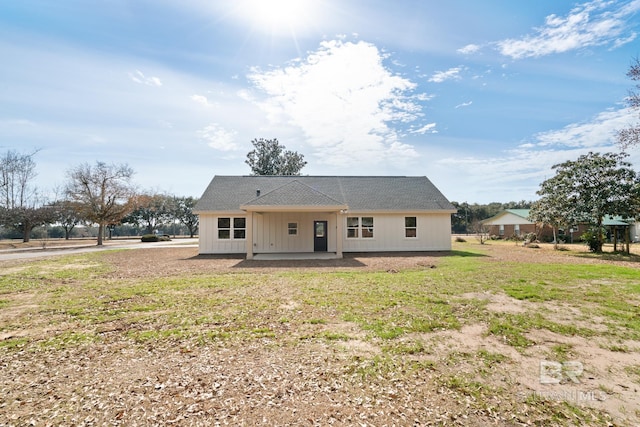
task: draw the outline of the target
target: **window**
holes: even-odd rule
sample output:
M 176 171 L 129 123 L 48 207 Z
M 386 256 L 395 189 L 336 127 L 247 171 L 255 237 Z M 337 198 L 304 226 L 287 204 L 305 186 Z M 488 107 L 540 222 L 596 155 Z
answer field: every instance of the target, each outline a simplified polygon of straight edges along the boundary
M 289 224 L 288 222 L 288 235 L 291 236 L 296 236 L 298 233 L 298 224 L 294 222 L 290 222 Z
M 417 236 L 417 218 L 415 217 L 405 217 L 405 237 L 408 238 L 416 238 Z
M 501 224 L 500 226 L 499 224 L 499 235 L 502 236 L 503 236 L 505 232 L 504 227 L 505 226 Z
M 516 236 L 520 236 L 520 226 L 519 224 L 515 224 L 514 227 L 514 232 Z
M 231 218 L 220 217 L 218 220 L 218 239 L 246 239 L 246 218 Z
M 246 218 L 234 218 L 233 222 L 234 224 L 234 239 L 245 239 L 246 233 Z
M 347 217 L 347 238 L 356 238 L 360 237 L 365 238 L 373 238 L 373 217 Z
M 347 238 L 358 238 L 359 236 L 359 218 L 357 217 L 347 217 Z
M 229 218 L 218 218 L 218 238 L 221 239 L 230 239 L 231 233 L 230 235 L 231 229 L 231 219 Z
M 365 238 L 373 238 L 373 217 L 363 217 L 361 218 L 362 226 L 362 237 Z

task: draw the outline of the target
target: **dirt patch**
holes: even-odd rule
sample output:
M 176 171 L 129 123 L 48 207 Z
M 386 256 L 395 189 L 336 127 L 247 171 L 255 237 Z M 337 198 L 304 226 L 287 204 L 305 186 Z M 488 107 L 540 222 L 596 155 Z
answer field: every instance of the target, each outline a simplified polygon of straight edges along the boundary
M 501 313 L 525 313 L 529 308 L 527 307 L 528 303 L 524 301 L 513 298 L 503 294 L 496 294 L 485 292 L 477 292 L 475 293 L 466 293 L 461 295 L 462 298 L 477 299 L 488 302 L 485 307 L 488 310 Z
M 86 329 L 81 320 L 57 323 L 80 340 L 84 332 L 98 335 L 100 341 L 52 349 L 7 350 L 0 347 L 0 425 L 103 425 L 422 425 L 575 425 L 563 403 L 605 410 L 617 418 L 611 425 L 632 425 L 637 419 L 639 380 L 622 367 L 637 366 L 640 343 L 632 341 L 618 343 L 555 334 L 545 330 L 533 330 L 526 335 L 535 344 L 520 350 L 488 332 L 486 323 L 464 324 L 460 329 L 410 334 L 397 341 L 397 353 L 383 351 L 388 341 L 370 338 L 358 324 L 345 321 L 326 307 L 313 307 L 323 317 L 316 322 L 304 322 L 292 333 L 285 317 L 295 318 L 305 305 L 283 276 L 276 275 L 269 289 L 256 288 L 251 297 L 265 301 L 265 308 L 283 314 L 265 329 L 273 335 L 247 340 L 225 337 L 200 344 L 187 338 L 137 342 L 125 323 L 110 319 Z M 348 254 L 343 260 L 247 261 L 240 257 L 199 256 L 195 247 L 174 247 L 113 251 L 99 256 L 114 267 L 101 277 L 109 283 L 127 283 L 162 277 L 237 275 L 256 273 L 378 271 L 392 276 L 402 269 L 439 269 L 443 254 Z M 455 296 L 486 301 L 484 308 L 497 316 L 539 312 L 559 323 L 572 323 L 583 314 L 573 306 L 517 300 L 501 293 L 475 292 Z M 10 307 L 0 309 L 0 342 L 31 335 L 44 336 L 49 332 L 45 323 L 22 329 L 7 326 L 12 320 L 38 308 L 38 293 L 20 292 L 0 297 L 10 301 Z M 486 246 L 483 250 L 487 262 L 594 263 L 603 261 L 507 245 Z M 578 361 L 585 367 L 578 385 L 564 375 L 560 384 L 540 384 L 541 361 L 545 360 L 555 363 Z M 139 312 L 146 322 L 144 332 L 161 333 L 162 322 L 153 320 L 165 314 L 162 307 Z M 24 268 L 23 261 L 0 263 L 3 268 Z M 548 409 L 560 414 L 557 422 L 543 416 Z M 225 328 L 214 320 L 207 320 L 210 331 Z M 566 359 L 559 359 L 555 345 L 566 349 Z M 118 300 L 107 308 L 117 314 Z M 639 266 L 631 261 L 620 261 L 619 265 Z M 56 311 L 42 315 L 66 316 Z M 171 319 L 175 327 L 182 319 Z M 598 420 L 593 425 L 607 425 Z

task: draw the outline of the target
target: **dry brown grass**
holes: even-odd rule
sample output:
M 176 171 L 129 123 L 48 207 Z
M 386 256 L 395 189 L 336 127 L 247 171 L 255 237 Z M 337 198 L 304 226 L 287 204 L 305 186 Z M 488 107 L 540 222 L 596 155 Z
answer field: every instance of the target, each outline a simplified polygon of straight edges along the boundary
M 0 303 L 0 425 L 434 425 L 636 425 L 638 420 L 640 377 L 639 338 L 602 312 L 595 301 L 515 299 L 501 290 L 526 273 L 517 273 L 518 265 L 536 265 L 613 266 L 623 269 L 610 277 L 620 278 L 638 268 L 635 258 L 605 259 L 580 252 L 522 248 L 511 244 L 491 242 L 487 245 L 456 244 L 454 254 L 387 254 L 347 256 L 344 260 L 256 262 L 233 257 L 200 257 L 196 248 L 122 250 L 40 261 L 16 261 L 0 263 L 2 283 Z M 586 368 L 580 384 L 540 385 L 539 360 L 563 361 L 580 360 Z M 493 322 L 508 319 L 542 322 L 522 333 L 531 344 L 520 348 L 509 342 L 508 336 L 488 332 Z M 420 326 L 429 320 L 445 322 L 432 329 Z M 584 282 L 570 282 L 577 295 L 589 294 L 577 288 Z M 561 327 L 577 327 L 575 334 Z

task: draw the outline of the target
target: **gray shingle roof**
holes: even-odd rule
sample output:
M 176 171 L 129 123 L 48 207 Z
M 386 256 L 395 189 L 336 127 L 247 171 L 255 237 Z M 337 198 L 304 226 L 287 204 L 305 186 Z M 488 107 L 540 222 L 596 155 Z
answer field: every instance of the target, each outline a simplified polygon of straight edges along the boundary
M 283 205 L 328 206 L 347 205 L 350 210 L 374 211 L 429 211 L 438 210 L 455 211 L 455 208 L 431 182 L 427 177 L 344 176 L 215 176 L 203 194 L 194 210 L 198 212 L 207 211 L 235 211 L 246 205 L 276 206 Z M 256 196 L 259 189 L 261 196 Z
M 253 206 L 342 206 L 346 209 L 344 202 L 338 201 L 298 180 L 293 180 L 265 194 L 261 192 L 261 195 L 249 201 L 244 205 Z

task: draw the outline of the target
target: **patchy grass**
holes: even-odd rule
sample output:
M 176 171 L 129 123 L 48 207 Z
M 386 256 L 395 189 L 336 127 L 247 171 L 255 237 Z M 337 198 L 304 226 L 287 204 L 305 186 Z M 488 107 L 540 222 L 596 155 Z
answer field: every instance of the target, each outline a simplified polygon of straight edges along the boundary
M 79 354 L 88 365 L 94 360 L 125 360 L 127 364 L 152 352 L 155 358 L 183 357 L 179 370 L 214 351 L 216 363 L 232 360 L 244 366 L 239 382 L 247 394 L 252 383 L 274 378 L 274 384 L 288 380 L 287 390 L 303 387 L 294 378 L 307 378 L 305 369 L 292 370 L 296 360 L 314 356 L 314 364 L 300 362 L 309 371 L 322 369 L 315 394 L 335 393 L 336 399 L 355 399 L 351 408 L 371 408 L 370 414 L 385 412 L 376 405 L 421 401 L 425 404 L 405 409 L 409 421 L 423 417 L 437 423 L 446 420 L 463 424 L 604 425 L 611 419 L 604 406 L 584 407 L 575 402 L 542 399 L 536 394 L 517 399 L 524 391 L 519 376 L 525 375 L 535 387 L 539 360 L 544 357 L 561 363 L 581 357 L 569 339 L 581 339 L 612 355 L 625 356 L 637 351 L 636 341 L 640 339 L 640 270 L 635 266 L 594 263 L 591 257 L 580 263 L 538 262 L 535 257 L 548 250 L 528 251 L 529 262 L 492 259 L 491 246 L 458 242 L 450 255 L 438 258 L 435 266 L 385 269 L 228 269 L 208 274 L 186 268 L 178 273 L 149 277 L 131 276 L 101 253 L 48 259 L 17 265 L 0 272 L 0 343 L 3 359 L 16 361 L 16 366 L 30 366 L 24 355 L 44 355 L 55 360 L 58 355 Z M 277 355 L 271 365 L 276 367 L 267 379 L 263 362 L 270 352 Z M 519 306 L 489 308 L 492 296 Z M 536 332 L 554 335 L 560 342 L 545 342 L 531 336 Z M 638 383 L 638 365 L 628 365 L 621 368 Z M 286 390 L 272 396 L 270 401 L 287 406 Z M 20 415 L 18 397 L 12 396 L 8 408 Z M 465 337 L 463 330 L 478 324 L 478 336 Z M 424 412 L 436 400 L 442 414 Z M 208 375 L 203 364 L 199 373 L 188 372 L 191 379 Z M 634 421 L 635 414 L 615 414 L 623 426 L 625 416 Z M 400 415 L 401 409 L 389 409 L 389 420 Z M 160 379 L 152 390 L 164 390 Z M 11 391 L 11 384 L 5 383 L 1 389 Z M 564 258 L 571 254 L 545 254 Z M 331 420 L 316 414 L 325 424 Z M 506 355 L 513 349 L 518 357 Z

